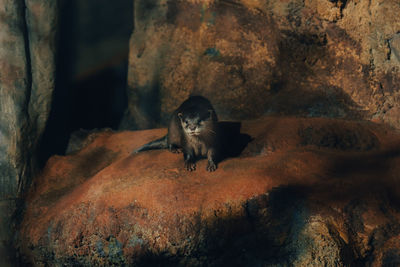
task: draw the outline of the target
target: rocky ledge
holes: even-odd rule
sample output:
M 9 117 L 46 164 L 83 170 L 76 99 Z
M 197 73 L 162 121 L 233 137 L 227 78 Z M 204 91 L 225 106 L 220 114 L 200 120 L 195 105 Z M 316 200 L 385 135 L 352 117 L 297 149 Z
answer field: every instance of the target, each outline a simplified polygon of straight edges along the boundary
M 135 148 L 166 133 L 166 129 L 160 129 L 131 132 L 97 132 L 88 137 L 85 148 L 66 156 L 52 156 L 41 174 L 36 178 L 27 199 L 26 210 L 20 229 L 19 247 L 25 261 L 37 266 L 95 266 L 99 265 L 142 266 L 221 266 L 225 265 L 252 266 L 347 266 L 351 265 L 392 266 L 400 264 L 400 191 L 399 183 L 400 164 L 400 133 L 385 126 L 369 122 L 351 121 L 320 118 L 266 117 L 241 123 L 241 133 L 253 137 L 239 156 L 224 158 L 216 172 L 210 173 L 205 170 L 206 160 L 201 160 L 195 172 L 184 171 L 182 156 L 162 150 L 130 154 Z M 231 139 L 232 144 L 239 139 Z

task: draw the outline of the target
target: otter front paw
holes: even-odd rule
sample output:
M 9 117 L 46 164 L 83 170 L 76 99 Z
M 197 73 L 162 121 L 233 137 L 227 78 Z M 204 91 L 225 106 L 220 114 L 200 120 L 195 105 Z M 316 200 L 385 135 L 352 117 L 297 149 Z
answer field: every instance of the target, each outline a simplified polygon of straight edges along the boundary
M 216 170 L 217 168 L 216 164 L 214 162 L 210 161 L 209 160 L 206 168 L 207 171 L 212 172 Z
M 196 169 L 196 164 L 192 162 L 185 162 L 185 166 L 186 170 L 191 171 L 197 170 Z

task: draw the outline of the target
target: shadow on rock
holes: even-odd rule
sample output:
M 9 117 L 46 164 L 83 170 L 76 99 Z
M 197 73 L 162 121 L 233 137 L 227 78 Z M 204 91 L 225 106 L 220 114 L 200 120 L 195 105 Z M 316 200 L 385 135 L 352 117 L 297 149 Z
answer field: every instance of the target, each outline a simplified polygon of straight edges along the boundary
M 228 205 L 226 211 L 215 212 L 213 217 L 198 221 L 198 225 L 194 226 L 198 231 L 194 246 L 183 248 L 174 255 L 169 251 L 156 253 L 150 252 L 145 253 L 135 261 L 135 266 L 173 266 L 262 266 L 266 264 L 289 264 L 299 257 L 299 251 L 298 246 L 303 245 L 307 242 L 301 234 L 308 217 L 308 211 L 302 196 L 295 187 L 280 187 L 267 194 L 252 198 L 244 202 L 240 208 L 240 213 L 235 212 L 236 207 Z M 198 214 L 199 219 L 202 214 Z
M 223 161 L 225 159 L 234 157 L 238 157 L 246 147 L 253 139 L 250 135 L 240 132 L 241 128 L 241 122 L 234 122 L 224 121 L 218 123 L 221 145 L 222 149 L 222 153 L 219 161 Z
M 313 263 L 326 264 L 331 267 L 338 263 L 344 266 L 350 266 L 354 257 L 349 245 L 344 242 L 335 234 L 335 230 L 331 228 L 324 232 L 326 225 L 322 223 L 316 222 L 310 220 L 311 211 L 302 190 L 296 186 L 283 186 L 273 190 L 269 193 L 248 200 L 242 204 L 240 215 L 229 213 L 234 207 L 227 207 L 228 213 L 221 216 L 216 212 L 214 217 L 200 222 L 199 230 L 195 247 L 186 248 L 174 255 L 169 252 L 159 253 L 147 253 L 134 262 L 139 266 L 281 266 L 289 266 L 293 264 L 300 266 L 308 266 Z

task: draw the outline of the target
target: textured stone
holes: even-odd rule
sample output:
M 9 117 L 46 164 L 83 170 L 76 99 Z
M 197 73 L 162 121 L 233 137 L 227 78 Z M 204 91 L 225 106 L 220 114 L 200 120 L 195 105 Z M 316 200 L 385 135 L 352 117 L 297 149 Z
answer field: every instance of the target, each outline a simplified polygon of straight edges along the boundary
M 57 1 L 33 0 L 26 1 L 26 18 L 29 46 L 29 52 L 31 83 L 28 111 L 31 128 L 33 139 L 33 147 L 37 144 L 45 128 L 50 111 L 52 97 L 55 85 L 55 67 L 56 45 L 57 20 L 58 16 Z
M 400 27 L 400 7 L 396 0 L 386 1 L 332 1 L 328 0 L 306 1 L 299 0 L 279 1 L 238 0 L 228 1 L 183 1 L 144 0 L 135 2 L 135 29 L 131 37 L 128 82 L 129 109 L 122 124 L 122 128 L 150 128 L 165 124 L 171 111 L 190 94 L 201 94 L 211 99 L 221 117 L 227 119 L 256 118 L 266 113 L 291 114 L 310 116 L 363 118 L 386 122 L 396 127 L 400 127 L 399 106 L 400 64 L 396 56 L 398 49 L 397 38 Z
M 10 230 L 13 229 L 13 223 L 11 220 L 13 213 L 16 208 L 15 206 L 16 204 L 14 200 L 0 200 L 0 215 L 1 213 L 0 220 L 0 264 L 2 267 L 15 266 L 16 257 L 13 245 L 14 237 L 14 232 Z
M 242 122 L 242 132 L 254 137 L 239 157 L 224 159 L 214 173 L 205 171 L 206 160 L 200 160 L 196 172 L 184 171 L 182 156 L 165 151 L 149 151 L 132 155 L 131 151 L 143 144 L 165 134 L 166 129 L 160 129 L 131 132 L 111 132 L 97 133 L 88 139 L 88 145 L 75 154 L 51 157 L 41 175 L 37 177 L 27 199 L 27 210 L 21 226 L 20 247 L 26 261 L 38 265 L 62 265 L 194 266 L 220 266 L 224 265 L 255 266 L 368 266 L 397 265 L 400 253 L 398 238 L 400 231 L 400 215 L 398 208 L 400 197 L 398 176 L 400 159 L 400 134 L 390 128 L 373 123 L 321 118 L 265 117 Z
M 1 0 L 0 5 L 1 19 L 0 46 L 0 111 L 1 115 L 0 120 L 0 157 L 2 168 L 5 172 L 2 177 L 1 198 L 14 198 L 24 190 L 24 184 L 28 182 L 34 163 L 35 151 L 49 114 L 52 94 L 54 88 L 55 66 L 54 60 L 56 19 L 56 1 L 28 1 L 26 7 L 24 1 L 13 1 Z
M 23 171 L 22 162 L 18 159 L 23 151 L 19 151 L 23 133 L 27 124 L 27 120 L 25 116 L 28 104 L 27 102 L 29 91 L 28 65 L 26 55 L 25 38 L 24 33 L 26 25 L 23 16 L 23 10 L 24 6 L 22 1 L 9 1 L 3 0 L 0 4 L 0 15 L 1 19 L 0 36 L 0 113 L 0 136 L 1 140 L 0 145 L 2 171 L 1 178 L 1 199 L 16 197 L 21 173 Z
M 33 0 L 26 1 L 18 0 L 0 0 L 0 203 L 5 202 L 12 209 L 6 213 L 0 213 L 0 228 L 5 230 L 0 232 L 0 250 L 3 254 L 4 249 L 11 250 L 12 240 L 6 240 L 14 234 L 11 217 L 16 206 L 16 199 L 21 198 L 35 171 L 36 161 L 36 151 L 48 117 L 54 85 L 55 70 L 54 58 L 55 54 L 56 6 L 57 1 Z M 4 257 L 0 257 L 0 266 L 8 263 L 3 263 Z
M 393 38 L 389 40 L 389 44 L 390 52 L 389 56 L 388 56 L 390 60 L 396 61 L 400 62 L 400 33 L 397 33 Z

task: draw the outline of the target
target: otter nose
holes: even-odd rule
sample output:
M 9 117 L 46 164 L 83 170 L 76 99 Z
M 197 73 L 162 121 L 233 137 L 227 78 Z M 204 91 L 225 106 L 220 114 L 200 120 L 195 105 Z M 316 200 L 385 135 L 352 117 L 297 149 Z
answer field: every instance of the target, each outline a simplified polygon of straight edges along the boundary
M 196 126 L 194 125 L 189 125 L 189 128 L 191 131 L 195 131 L 196 130 Z

